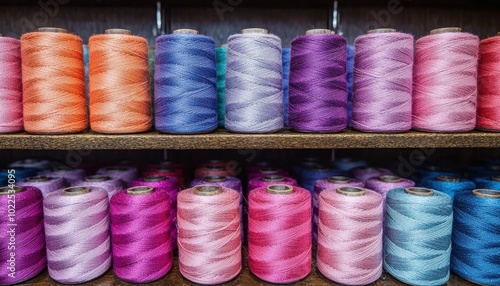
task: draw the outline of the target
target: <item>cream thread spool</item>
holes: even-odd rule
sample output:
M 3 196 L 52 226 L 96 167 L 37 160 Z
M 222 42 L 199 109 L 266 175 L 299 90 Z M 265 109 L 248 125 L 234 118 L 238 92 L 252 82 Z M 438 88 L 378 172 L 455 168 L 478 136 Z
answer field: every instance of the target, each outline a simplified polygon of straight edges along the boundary
M 275 185 L 271 185 L 266 188 L 266 191 L 271 194 L 282 195 L 292 194 L 294 191 L 293 187 L 289 185 L 283 185 L 277 184 Z
M 332 176 L 327 179 L 328 181 L 329 182 L 333 184 L 347 184 L 351 182 L 352 181 L 351 178 L 343 176 Z
M 356 187 L 341 187 L 336 189 L 336 192 L 343 195 L 351 197 L 363 196 L 366 194 L 366 190 L 362 188 Z
M 274 175 L 268 175 L 270 176 L 265 176 L 261 178 L 261 181 L 268 182 L 282 182 L 286 179 L 282 176 Z
M 405 188 L 404 191 L 409 194 L 417 196 L 432 196 L 434 195 L 434 191 L 430 189 L 426 188 L 418 187 L 411 187 L 409 188 Z
M 134 195 L 144 195 L 148 194 L 153 193 L 154 189 L 151 187 L 141 186 L 137 186 L 139 187 L 132 187 L 127 189 L 127 194 Z
M 500 199 L 500 191 L 496 190 L 484 189 L 474 189 L 472 192 L 475 196 L 483 198 L 494 199 Z

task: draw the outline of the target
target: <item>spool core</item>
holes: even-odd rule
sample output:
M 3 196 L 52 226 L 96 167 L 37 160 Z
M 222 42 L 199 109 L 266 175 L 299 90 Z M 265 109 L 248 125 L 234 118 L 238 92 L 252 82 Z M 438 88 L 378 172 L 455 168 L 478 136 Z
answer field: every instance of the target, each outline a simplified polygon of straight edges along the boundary
M 484 198 L 495 199 L 500 199 L 500 191 L 496 190 L 484 189 L 476 189 L 471 192 L 475 195 L 475 196 Z
M 72 187 L 66 188 L 62 190 L 62 194 L 68 196 L 81 195 L 87 193 L 88 193 L 91 191 L 89 187 L 83 186 L 74 186 L 76 187 Z
M 14 191 L 14 195 L 15 194 L 25 191 L 24 190 L 22 187 L 18 186 L 13 186 L 12 188 L 8 186 L 4 187 L 1 187 L 0 190 L 0 195 L 7 195 L 12 194 L 12 190 Z M 9 192 L 10 190 L 10 194 Z
M 193 29 L 177 29 L 172 32 L 174 34 L 199 34 L 199 32 L 197 30 Z
M 402 181 L 402 178 L 397 176 L 391 175 L 381 175 L 383 176 L 379 176 L 378 179 L 383 182 L 390 183 L 397 183 Z
M 294 191 L 292 186 L 288 185 L 271 185 L 266 188 L 266 189 L 268 193 L 273 194 L 290 194 Z
M 436 180 L 444 182 L 459 182 L 460 180 L 459 178 L 450 176 L 438 176 L 437 175 Z
M 322 34 L 334 34 L 336 33 L 328 29 L 310 29 L 305 32 L 305 35 Z
M 495 181 L 499 181 L 500 183 L 500 176 L 494 176 L 490 178 Z
M 355 196 L 363 196 L 366 194 L 366 190 L 362 188 L 356 187 L 341 187 L 336 189 L 336 192 L 343 195 L 348 196 L 354 197 Z
M 222 192 L 222 188 L 219 186 L 214 186 L 202 185 L 204 186 L 199 186 L 195 187 L 193 192 L 198 195 L 207 196 L 211 196 L 219 194 Z
M 125 29 L 121 29 L 113 28 L 114 29 L 109 29 L 105 30 L 105 34 L 115 34 L 130 35 L 132 34 L 130 30 Z
M 89 176 L 85 178 L 85 181 L 90 182 L 101 182 L 110 180 L 112 179 L 108 176 L 102 175 L 92 175 L 94 176 Z
M 227 181 L 227 177 L 225 176 L 208 176 L 204 178 L 204 181 L 207 182 L 223 182 Z
M 434 193 L 433 190 L 427 188 L 417 187 L 408 187 L 410 188 L 405 188 L 405 192 L 412 195 L 419 196 L 433 196 Z
M 25 180 L 28 182 L 46 182 L 51 180 L 53 178 L 46 176 L 32 176 L 34 177 L 29 177 Z
M 261 181 L 270 182 L 281 182 L 285 180 L 286 179 L 282 176 L 273 175 L 271 176 L 265 176 L 261 178 Z
M 343 176 L 332 176 L 328 178 L 328 180 L 330 183 L 339 184 L 346 184 L 351 182 L 351 178 L 350 178 Z
M 136 187 L 132 187 L 127 189 L 127 193 L 131 195 L 143 195 L 148 194 L 153 192 L 155 190 L 151 187 L 145 186 L 138 186 Z
M 38 28 L 38 32 L 43 32 L 60 33 L 68 33 L 68 31 L 66 29 L 53 27 L 40 27 L 42 28 Z
M 245 28 L 247 29 L 242 29 L 241 32 L 242 34 L 257 33 L 264 34 L 268 34 L 268 30 L 267 29 L 259 28 Z
M 280 170 L 276 168 L 272 168 L 268 167 L 269 168 L 263 168 L 259 170 L 260 173 L 265 174 L 271 174 L 276 173 Z
M 442 28 L 434 29 L 430 31 L 430 35 L 438 34 L 443 33 L 450 33 L 461 32 L 462 30 L 461 28 L 457 27 L 446 27 Z
M 144 177 L 144 181 L 147 182 L 157 182 L 165 180 L 167 178 L 164 176 L 154 175 L 152 176 L 148 176 Z
M 375 29 L 369 30 L 365 33 L 367 34 L 384 33 L 391 33 L 396 32 L 396 29 L 390 28 L 378 28 L 380 29 Z

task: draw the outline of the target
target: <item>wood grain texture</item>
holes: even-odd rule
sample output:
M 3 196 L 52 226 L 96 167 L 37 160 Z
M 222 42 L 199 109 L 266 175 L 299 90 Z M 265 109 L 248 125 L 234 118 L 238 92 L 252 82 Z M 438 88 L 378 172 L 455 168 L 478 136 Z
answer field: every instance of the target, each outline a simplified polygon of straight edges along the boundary
M 157 132 L 151 132 L 140 134 L 116 135 L 97 134 L 91 132 L 87 133 L 64 135 L 35 135 L 24 133 L 0 135 L 0 149 L 53 150 L 106 150 L 111 149 L 134 150 L 172 149 L 176 150 L 199 149 L 347 149 L 370 148 L 500 148 L 500 134 L 476 131 L 468 133 L 457 133 L 449 134 L 412 131 L 404 133 L 392 134 L 365 133 L 349 130 L 331 134 L 300 133 L 291 131 L 285 131 L 269 134 L 243 134 L 231 133 L 225 130 L 219 130 L 210 134 L 184 135 L 161 134 Z

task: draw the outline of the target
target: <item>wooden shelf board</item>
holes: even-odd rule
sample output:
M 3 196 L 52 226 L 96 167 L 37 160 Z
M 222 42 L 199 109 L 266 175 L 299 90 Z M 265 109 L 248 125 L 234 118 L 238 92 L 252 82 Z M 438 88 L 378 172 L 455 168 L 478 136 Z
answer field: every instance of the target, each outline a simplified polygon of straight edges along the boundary
M 438 133 L 428 133 L 415 131 L 393 134 L 365 133 L 349 130 L 331 134 L 301 133 L 290 131 L 285 131 L 269 134 L 238 134 L 221 129 L 207 134 L 185 135 L 161 134 L 157 132 L 151 132 L 139 134 L 123 134 L 119 135 L 97 134 L 92 132 L 64 135 L 35 135 L 26 133 L 8 134 L 0 135 L 0 149 L 25 150 L 106 150 L 110 149 L 123 150 L 132 150 L 165 149 L 178 150 L 201 149 L 348 149 L 371 148 L 500 148 L 500 133 L 473 131 L 475 132 L 450 134 Z

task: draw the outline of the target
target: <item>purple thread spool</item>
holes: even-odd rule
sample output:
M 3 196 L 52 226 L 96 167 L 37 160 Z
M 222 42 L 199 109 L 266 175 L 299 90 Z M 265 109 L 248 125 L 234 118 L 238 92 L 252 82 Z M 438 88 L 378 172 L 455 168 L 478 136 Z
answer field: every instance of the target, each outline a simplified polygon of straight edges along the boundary
M 291 44 L 291 55 L 289 89 L 289 126 L 297 131 L 308 132 L 337 132 L 347 128 L 347 105 L 346 44 L 345 38 L 326 29 L 314 29 L 306 31 L 306 35 L 295 38 Z

